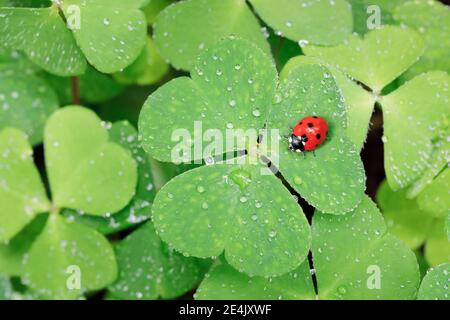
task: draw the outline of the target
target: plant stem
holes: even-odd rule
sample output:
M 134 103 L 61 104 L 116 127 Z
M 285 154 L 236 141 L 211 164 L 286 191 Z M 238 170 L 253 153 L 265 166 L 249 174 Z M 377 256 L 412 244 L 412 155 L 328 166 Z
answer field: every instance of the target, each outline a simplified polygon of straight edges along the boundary
M 74 77 L 71 77 L 71 84 L 72 102 L 73 104 L 78 105 L 80 104 L 79 90 L 78 79 L 76 76 L 72 76 Z

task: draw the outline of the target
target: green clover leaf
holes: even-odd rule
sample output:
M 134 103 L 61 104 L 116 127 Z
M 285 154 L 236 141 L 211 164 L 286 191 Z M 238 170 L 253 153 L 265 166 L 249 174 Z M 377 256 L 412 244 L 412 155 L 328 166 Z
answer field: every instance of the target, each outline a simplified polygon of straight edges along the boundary
M 160 296 L 165 299 L 175 298 L 182 295 L 192 289 L 201 279 L 209 266 L 208 261 L 204 261 L 199 259 L 186 257 L 168 248 L 160 239 L 156 234 L 151 222 L 148 222 L 121 241 L 115 248 L 120 272 L 116 282 L 108 288 L 115 297 L 123 299 L 155 299 Z
M 345 44 L 333 47 L 324 47 L 306 46 L 303 51 L 308 55 L 318 58 L 328 65 L 334 66 L 346 74 L 370 87 L 375 93 L 379 94 L 384 87 L 394 80 L 410 67 L 421 55 L 424 49 L 424 44 L 420 35 L 413 30 L 390 26 L 386 26 L 367 33 L 363 39 L 355 35 L 349 38 Z
M 0 242 L 5 242 L 15 235 L 39 213 L 46 212 L 50 209 L 50 204 L 47 199 L 45 189 L 41 181 L 39 173 L 35 167 L 31 157 L 32 151 L 25 134 L 16 129 L 6 128 L 0 132 L 0 174 L 1 179 L 0 184 Z
M 125 84 L 131 84 L 135 83 L 139 85 L 149 85 L 158 82 L 167 72 L 170 66 L 162 59 L 152 38 L 147 37 L 146 41 L 146 45 L 136 60 L 121 72 L 114 74 L 115 79 L 119 82 Z
M 149 160 L 141 147 L 136 129 L 126 121 L 121 121 L 113 124 L 109 130 L 110 140 L 129 150 L 138 166 L 138 181 L 136 189 L 136 193 L 133 198 L 127 206 L 118 212 L 106 217 L 93 216 L 71 210 L 63 212 L 65 216 L 87 225 L 95 229 L 103 234 L 108 234 L 115 233 L 141 223 L 149 219 L 151 215 L 151 204 L 156 194 L 156 189 L 154 184 Z
M 216 164 L 188 171 L 176 177 L 164 186 L 157 195 L 152 209 L 155 227 L 163 240 L 183 253 L 199 257 L 214 257 L 220 255 L 224 250 L 227 261 L 237 269 L 253 275 L 279 275 L 292 270 L 304 260 L 309 247 L 310 235 L 308 224 L 296 202 L 275 176 L 260 174 L 266 167 L 254 165 L 238 165 Z M 223 198 L 228 199 L 227 203 L 223 203 Z
M 205 49 L 213 45 L 223 38 L 232 35 L 252 41 L 269 54 L 270 48 L 260 29 L 260 25 L 245 2 L 241 0 L 187 0 L 168 6 L 158 15 L 154 24 L 154 39 L 161 55 L 177 68 L 191 70 L 196 57 Z
M 403 190 L 393 192 L 385 180 L 377 191 L 377 202 L 384 216 L 389 232 L 401 239 L 409 247 L 414 250 L 419 248 L 426 240 L 433 225 L 433 217 L 419 208 L 417 202 L 406 197 L 406 192 Z
M 340 90 L 347 110 L 347 135 L 355 145 L 357 150 L 361 150 L 363 146 L 366 136 L 368 130 L 368 126 L 375 102 L 376 98 L 370 93 L 357 84 L 336 68 L 328 67 L 328 68 Z M 280 76 L 281 80 L 285 79 L 290 72 L 298 66 L 304 64 L 321 64 L 318 59 L 307 56 L 298 56 L 289 60 L 281 71 Z
M 347 1 L 343 0 L 337 0 L 333 1 L 325 0 L 317 0 L 311 1 L 301 0 L 297 1 L 283 0 L 278 0 L 275 6 L 272 0 L 249 0 L 255 10 L 268 25 L 282 33 L 286 37 L 297 42 L 301 41 L 305 42 L 309 42 L 320 45 L 335 45 L 341 43 L 350 35 L 353 25 L 351 7 Z
M 236 299 L 241 300 L 277 300 L 281 299 L 304 300 L 314 300 L 316 296 L 311 278 L 309 267 L 305 260 L 297 269 L 279 277 L 272 277 L 268 278 L 260 277 L 250 277 L 246 274 L 240 273 L 226 264 L 222 264 L 214 267 L 205 277 L 195 294 L 195 298 L 199 300 L 232 300 Z
M 419 285 L 419 271 L 415 256 L 401 241 L 387 233 L 383 219 L 377 208 L 366 196 L 355 212 L 340 216 L 315 214 L 313 218 L 312 230 L 313 236 L 312 250 L 318 285 L 319 299 L 414 299 Z
M 314 268 L 312 273 L 316 275 L 318 287 L 318 299 L 411 299 L 415 298 L 419 283 L 419 271 L 415 256 L 402 242 L 387 233 L 382 217 L 376 207 L 366 196 L 359 206 L 353 212 L 338 216 L 318 214 L 314 214 L 312 230 L 313 234 L 312 257 Z M 298 269 L 282 276 L 270 278 L 250 277 L 238 272 L 227 265 L 220 265 L 213 267 L 208 276 L 204 279 L 196 293 L 196 299 L 315 299 L 315 294 L 312 279 L 307 262 L 304 262 Z
M 377 199 L 384 215 L 390 232 L 399 238 L 412 249 L 417 249 L 424 245 L 425 258 L 429 265 L 434 266 L 450 260 L 450 246 L 445 228 L 445 220 L 442 213 L 433 211 L 424 211 L 418 204 L 418 198 L 412 200 L 407 198 L 407 192 L 404 190 L 394 192 L 385 181 L 381 186 L 377 193 Z M 449 192 L 447 188 L 440 191 L 441 194 Z
M 276 275 L 291 271 L 303 261 L 308 247 L 309 231 L 304 217 L 290 216 L 280 217 L 280 208 L 290 212 L 298 212 L 298 208 L 289 193 L 272 174 L 264 176 L 260 171 L 268 167 L 253 165 L 259 154 L 270 159 L 274 154 L 273 148 L 257 147 L 256 141 L 241 135 L 236 137 L 242 148 L 227 145 L 224 150 L 209 149 L 207 155 L 195 152 L 202 137 L 195 134 L 194 121 L 200 119 L 203 130 L 216 129 L 226 136 L 226 129 L 235 128 L 246 130 L 263 128 L 265 119 L 269 119 L 267 128 L 286 130 L 304 116 L 317 114 L 323 115 L 330 123 L 330 140 L 324 147 L 317 150 L 317 157 L 300 158 L 298 154 L 282 152 L 280 171 L 309 202 L 329 212 L 343 213 L 353 209 L 361 199 L 365 179 L 361 162 L 353 144 L 345 137 L 346 111 L 337 87 L 325 67 L 311 65 L 298 68 L 294 78 L 303 80 L 281 83 L 280 92 L 297 92 L 291 96 L 285 95 L 284 103 L 274 104 L 269 114 L 269 104 L 275 99 L 276 73 L 273 63 L 262 51 L 249 42 L 232 38 L 221 42 L 199 58 L 191 79 L 184 77 L 173 80 L 158 90 L 148 98 L 140 115 L 139 128 L 145 150 L 154 158 L 164 161 L 172 161 L 173 150 L 182 149 L 184 161 L 188 162 L 222 154 L 226 152 L 248 150 L 251 156 L 240 159 L 242 165 L 218 164 L 189 171 L 168 183 L 156 197 L 153 212 L 155 227 L 162 239 L 182 252 L 200 257 L 218 256 L 225 249 L 226 258 L 233 267 L 254 275 Z M 181 128 L 194 135 L 186 141 L 174 141 L 172 135 L 174 131 Z M 226 209 L 220 199 L 226 195 L 235 202 Z M 246 241 L 257 250 L 247 250 L 237 244 Z M 264 222 L 278 220 L 278 225 L 268 229 Z M 262 206 L 262 219 L 255 210 L 256 205 Z M 296 221 L 290 226 L 285 223 L 287 218 Z M 271 194 L 264 189 L 273 183 Z M 186 229 L 186 220 L 193 226 Z M 331 177 L 325 184 L 321 179 Z M 272 140 L 269 134 L 262 139 Z M 160 122 L 161 118 L 167 119 L 164 124 Z M 185 234 L 192 234 L 192 239 Z
M 117 268 L 114 253 L 106 238 L 94 230 L 81 224 L 70 222 L 58 215 L 51 214 L 44 229 L 32 246 L 24 263 L 24 280 L 38 295 L 55 299 L 74 299 L 86 290 L 97 290 L 114 281 L 117 275 Z M 69 285 L 71 272 L 77 275 L 76 270 L 80 271 L 80 288 L 76 288 L 76 279 L 73 287 Z
M 417 198 L 417 203 L 421 209 L 431 213 L 434 216 L 439 218 L 446 217 L 450 210 L 450 199 L 449 195 L 450 191 L 450 169 L 446 169 L 441 173 L 419 194 Z
M 449 293 L 448 289 L 449 283 L 450 263 L 446 263 L 430 269 L 427 273 L 422 281 L 420 288 L 419 287 L 418 299 L 423 300 L 449 300 Z
M 144 13 L 138 9 L 142 1 L 136 1 L 125 6 L 120 1 L 92 0 L 88 1 L 78 0 L 65 0 L 62 4 L 54 3 L 52 7 L 42 8 L 0 8 L 0 42 L 6 47 L 23 51 L 31 61 L 38 65 L 48 72 L 61 76 L 79 75 L 85 72 L 86 66 L 86 60 L 98 70 L 105 73 L 114 73 L 126 67 L 136 59 L 141 51 L 145 41 L 146 27 Z M 64 21 L 60 15 L 64 15 Z
M 423 72 L 434 70 L 442 70 L 450 73 L 450 64 L 448 58 L 448 53 L 450 50 L 450 40 L 448 36 L 450 29 L 450 9 L 444 4 L 438 1 L 430 0 L 416 0 L 404 2 L 396 7 L 393 13 L 394 19 L 398 22 L 402 24 L 415 29 L 423 35 L 426 44 L 426 48 L 424 53 L 418 62 L 414 65 L 401 77 L 402 81 L 406 81 Z
M 44 132 L 46 165 L 53 197 L 53 202 L 56 207 L 60 207 L 82 210 L 93 215 L 103 215 L 116 212 L 124 207 L 134 194 L 137 179 L 135 162 L 127 152 L 116 144 L 108 141 L 108 133 L 93 112 L 80 107 L 68 107 L 55 112 L 49 119 Z M 79 130 L 80 126 L 86 130 Z
M 439 137 L 439 131 L 444 129 L 448 124 L 450 113 L 448 107 L 450 96 L 448 89 L 450 81 L 450 77 L 446 72 L 434 71 L 416 77 L 382 99 L 381 103 L 384 114 L 384 135 L 386 176 L 391 187 L 395 190 L 406 187 L 418 179 L 430 165 L 429 160 L 433 152 L 433 140 Z M 431 106 L 426 108 L 423 106 Z
M 0 72 L 0 129 L 7 127 L 15 127 L 20 129 L 28 135 L 31 144 L 35 145 L 42 142 L 44 125 L 49 115 L 53 113 L 58 107 L 58 100 L 56 95 L 52 88 L 44 81 L 32 75 L 26 75 L 19 73 L 13 68 L 7 68 Z
M 6 241 L 17 235 L 5 246 L 0 247 L 0 259 L 13 257 L 10 265 L 3 268 L 7 270 L 20 265 L 20 270 L 16 271 L 39 296 L 56 299 L 74 299 L 87 290 L 95 290 L 105 287 L 115 279 L 117 272 L 113 250 L 106 239 L 97 231 L 76 222 L 66 220 L 57 213 L 61 207 L 84 210 L 89 214 L 97 215 L 122 209 L 134 195 L 137 176 L 135 162 L 130 154 L 119 146 L 108 141 L 108 131 L 101 126 L 101 121 L 93 112 L 81 107 L 66 107 L 55 112 L 47 122 L 44 135 L 46 162 L 53 199 L 51 205 L 47 199 L 39 174 L 34 166 L 31 158 L 32 152 L 24 134 L 16 129 L 5 129 L 0 132 L 0 148 L 2 156 L 0 166 L 2 180 L 1 187 L 1 240 Z M 17 234 L 40 212 L 52 212 L 39 235 L 40 221 L 37 227 L 32 223 L 21 233 Z M 68 285 L 69 273 L 80 269 L 82 274 L 78 285 L 71 289 Z M 102 269 L 102 276 L 97 274 L 98 269 Z M 74 171 L 78 177 L 72 176 Z
M 433 140 L 439 137 L 441 131 L 447 126 L 448 114 L 446 107 L 449 98 L 448 87 L 448 74 L 437 71 L 418 76 L 398 89 L 385 96 L 380 96 L 381 90 L 410 67 L 422 54 L 423 42 L 418 34 L 413 30 L 387 26 L 367 34 L 363 40 L 358 37 L 352 38 L 347 44 L 331 48 L 309 47 L 304 48 L 307 54 L 318 58 L 322 63 L 335 67 L 354 79 L 362 82 L 373 90 L 373 95 L 382 106 L 384 114 L 384 121 L 385 165 L 387 178 L 390 185 L 394 190 L 407 187 L 419 179 L 429 166 L 427 159 L 431 157 L 433 152 Z M 433 108 L 424 110 L 423 106 L 432 104 Z M 410 130 L 411 121 L 414 125 L 414 130 Z

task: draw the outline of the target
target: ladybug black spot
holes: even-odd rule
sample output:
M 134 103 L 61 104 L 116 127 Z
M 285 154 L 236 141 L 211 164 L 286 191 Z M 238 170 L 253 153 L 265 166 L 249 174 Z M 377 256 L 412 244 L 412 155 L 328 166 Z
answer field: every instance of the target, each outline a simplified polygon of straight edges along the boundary
M 320 140 L 321 136 L 320 134 L 316 134 L 317 141 L 318 140 Z
M 301 121 L 300 120 L 299 125 L 302 125 L 303 122 Z
M 313 118 L 317 119 L 318 117 L 317 116 L 313 116 Z
M 307 124 L 309 128 L 312 128 L 313 126 L 313 124 L 311 123 L 309 123 Z
M 306 138 L 306 134 L 304 134 L 301 136 L 304 140 Z

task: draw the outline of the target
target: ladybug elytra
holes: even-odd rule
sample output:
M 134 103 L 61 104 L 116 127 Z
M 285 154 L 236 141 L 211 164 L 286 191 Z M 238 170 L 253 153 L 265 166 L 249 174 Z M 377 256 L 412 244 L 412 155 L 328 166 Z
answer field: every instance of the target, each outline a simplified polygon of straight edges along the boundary
M 310 116 L 300 120 L 296 126 L 292 130 L 292 132 L 288 138 L 289 144 L 289 149 L 294 152 L 299 152 L 312 151 L 314 150 L 325 141 L 328 133 L 328 126 L 327 122 L 323 118 L 315 116 Z

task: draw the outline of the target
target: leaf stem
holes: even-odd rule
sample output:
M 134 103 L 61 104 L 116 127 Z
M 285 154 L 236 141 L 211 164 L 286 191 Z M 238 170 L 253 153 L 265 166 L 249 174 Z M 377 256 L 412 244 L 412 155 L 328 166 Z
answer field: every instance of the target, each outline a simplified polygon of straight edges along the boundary
M 72 102 L 73 104 L 78 105 L 80 104 L 79 90 L 78 79 L 76 76 L 72 76 L 74 77 L 71 77 L 71 84 Z

